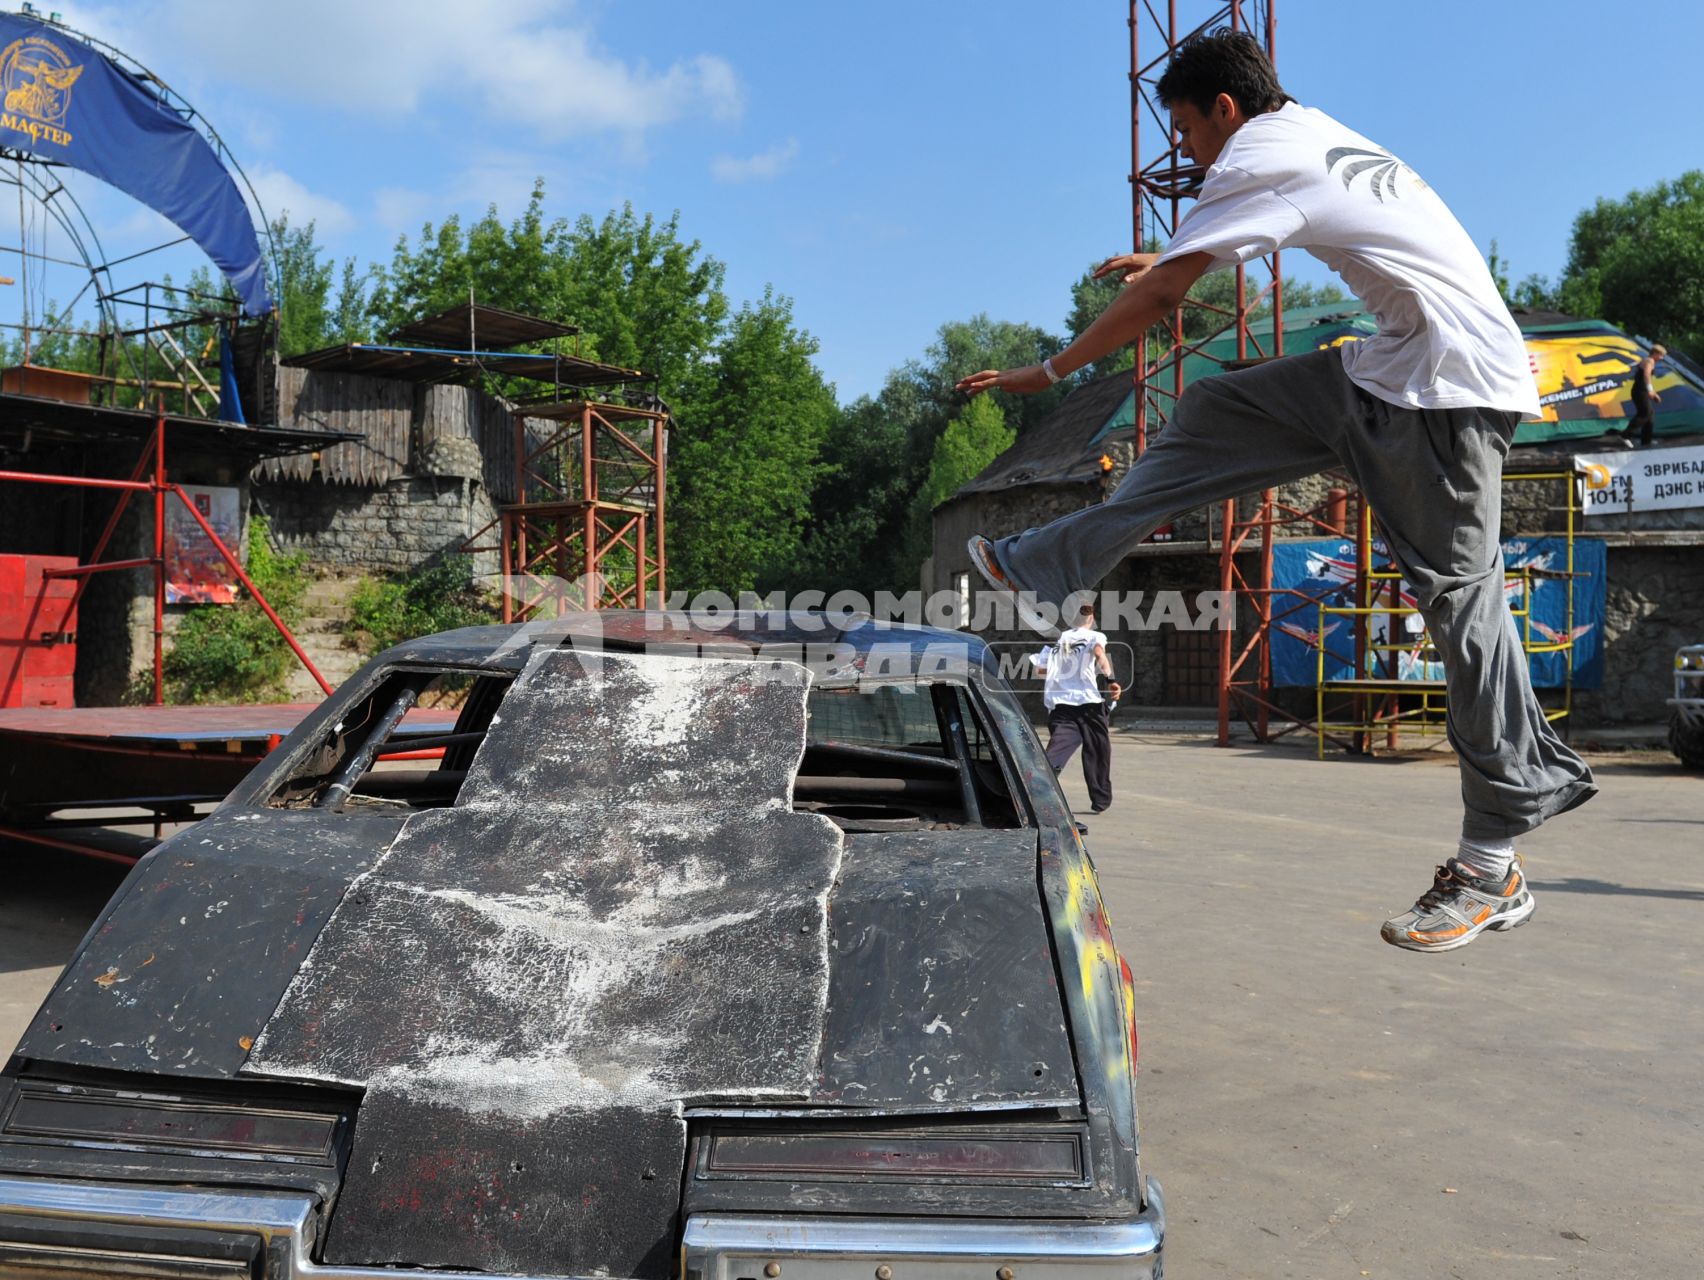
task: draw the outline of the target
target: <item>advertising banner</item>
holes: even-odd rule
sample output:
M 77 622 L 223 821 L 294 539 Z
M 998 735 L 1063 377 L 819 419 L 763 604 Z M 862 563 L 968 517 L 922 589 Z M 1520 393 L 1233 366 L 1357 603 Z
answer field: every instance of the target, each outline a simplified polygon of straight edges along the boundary
M 1558 334 L 1526 334 L 1525 339 L 1545 422 L 1574 424 L 1587 433 L 1598 433 L 1633 417 L 1632 388 L 1635 368 L 1648 352 L 1647 345 L 1605 324 L 1599 331 Z M 1661 400 L 1654 406 L 1658 419 L 1704 411 L 1704 389 L 1676 362 L 1666 359 L 1657 361 L 1651 386 Z
M 1585 516 L 1629 513 L 1704 506 L 1704 446 L 1677 448 L 1650 448 L 1575 455 L 1576 466 L 1584 475 L 1582 510 Z
M 0 15 L 0 146 L 85 171 L 151 207 L 191 237 L 230 280 L 251 316 L 272 310 L 261 249 L 247 204 L 207 139 L 147 84 L 57 26 L 26 14 Z
M 239 584 L 229 566 L 187 509 L 170 495 L 165 505 L 166 594 L 168 603 L 235 603 Z M 219 536 L 220 541 L 235 552 L 241 545 L 240 503 L 239 490 L 234 487 L 184 485 L 184 490 L 197 510 Z
M 1529 655 L 1534 687 L 1559 687 L 1566 682 L 1568 657 L 1572 656 L 1575 688 L 1595 688 L 1601 683 L 1605 568 L 1605 545 L 1593 538 L 1574 542 L 1572 651 Z M 1531 643 L 1557 644 L 1570 634 L 1566 540 L 1560 537 L 1512 538 L 1502 545 L 1508 579 L 1504 590 L 1512 610 L 1525 610 L 1531 583 Z M 1276 588 L 1300 592 L 1329 606 L 1353 606 L 1357 551 L 1353 541 L 1329 539 L 1276 545 L 1272 580 Z M 1443 679 L 1442 667 L 1424 641 L 1424 622 L 1417 613 L 1380 613 L 1367 616 L 1369 644 L 1401 646 L 1393 651 L 1378 651 L 1382 657 L 1394 652 L 1396 671 L 1369 666 L 1364 674 L 1418 680 Z M 1321 614 L 1311 602 L 1276 623 L 1272 639 L 1272 673 L 1275 686 L 1313 687 L 1317 684 Z M 1354 678 L 1354 616 L 1326 614 L 1324 619 L 1325 673 L 1327 681 Z M 1374 541 L 1373 567 L 1388 570 L 1391 561 L 1382 541 Z M 1303 602 L 1298 596 L 1275 596 L 1274 611 L 1280 614 Z M 1401 606 L 1411 608 L 1417 603 L 1407 582 L 1398 583 Z M 1528 634 L 1527 619 L 1515 618 L 1523 635 Z

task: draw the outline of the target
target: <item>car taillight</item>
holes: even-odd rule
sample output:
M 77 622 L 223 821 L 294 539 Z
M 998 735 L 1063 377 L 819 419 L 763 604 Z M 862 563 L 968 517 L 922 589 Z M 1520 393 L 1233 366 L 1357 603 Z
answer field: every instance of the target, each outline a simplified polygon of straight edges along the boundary
M 1139 1039 L 1135 1011 L 1135 995 L 1133 974 L 1126 960 L 1120 954 L 1119 961 L 1123 992 L 1125 1016 L 1127 1024 L 1132 1070 L 1136 1067 L 1139 1055 Z
M 343 1119 L 337 1112 L 135 1093 L 33 1082 L 19 1082 L 8 1106 L 0 1107 L 0 1138 L 129 1149 L 184 1151 L 249 1158 L 326 1163 L 334 1159 L 334 1147 Z
M 865 1179 L 1029 1182 L 1076 1185 L 1087 1181 L 1086 1133 L 1080 1125 L 1023 1126 L 978 1126 L 943 1130 L 850 1128 L 842 1126 L 790 1130 L 730 1128 L 712 1129 L 700 1149 L 698 1176 L 711 1179 Z

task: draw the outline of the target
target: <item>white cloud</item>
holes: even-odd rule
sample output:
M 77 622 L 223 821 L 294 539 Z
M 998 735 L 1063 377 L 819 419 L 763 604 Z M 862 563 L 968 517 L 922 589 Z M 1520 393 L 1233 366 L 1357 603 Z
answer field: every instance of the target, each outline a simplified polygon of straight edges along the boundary
M 304 227 L 311 222 L 315 227 L 318 238 L 336 237 L 352 229 L 356 220 L 348 208 L 334 198 L 312 192 L 288 174 L 268 166 L 256 166 L 246 171 L 266 217 L 270 221 L 286 215 L 291 227 Z
M 501 140 L 496 130 L 522 128 L 548 140 L 607 132 L 637 134 L 691 115 L 737 120 L 745 106 L 738 76 L 726 60 L 708 53 L 681 60 L 661 70 L 620 57 L 597 45 L 590 24 L 560 0 L 298 0 L 292 4 L 232 4 L 225 0 L 156 0 L 150 4 L 88 10 L 92 30 L 131 33 L 153 48 L 171 49 L 180 63 L 191 49 L 200 70 L 208 76 L 226 75 L 320 110 L 337 110 L 354 117 L 403 117 L 428 105 L 459 111 L 480 122 L 469 141 Z M 172 67 L 156 69 L 171 79 Z
M 473 163 L 454 172 L 441 174 L 441 180 L 429 189 L 392 185 L 379 188 L 372 195 L 372 221 L 385 239 L 392 240 L 401 233 L 414 237 L 424 222 L 438 223 L 453 213 L 465 221 L 481 217 L 494 205 L 502 222 L 512 222 L 523 212 L 541 175 L 548 177 L 553 162 L 546 156 L 531 153 L 491 151 L 483 154 Z M 563 181 L 549 181 L 548 190 L 558 203 L 563 198 Z M 571 204 L 573 184 L 569 184 Z
M 401 187 L 383 187 L 372 193 L 374 224 L 393 242 L 397 235 L 405 234 L 413 238 L 425 222 L 437 222 L 443 213 L 442 202 L 427 192 Z
M 799 145 L 796 139 L 790 139 L 761 153 L 742 159 L 724 155 L 716 157 L 711 164 L 712 175 L 719 181 L 730 183 L 772 179 L 789 166 L 799 153 Z

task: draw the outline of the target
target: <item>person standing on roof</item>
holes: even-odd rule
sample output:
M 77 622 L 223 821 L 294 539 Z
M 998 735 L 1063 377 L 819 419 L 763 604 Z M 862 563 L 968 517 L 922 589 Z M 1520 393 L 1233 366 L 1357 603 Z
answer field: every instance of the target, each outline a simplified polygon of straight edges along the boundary
M 1339 274 L 1379 322 L 1374 337 L 1192 382 L 1169 420 L 1109 500 L 997 542 L 973 536 L 971 560 L 995 588 L 1016 595 L 1021 615 L 1045 632 L 1067 595 L 1093 587 L 1156 527 L 1179 512 L 1342 467 L 1365 492 L 1445 663 L 1449 738 L 1458 755 L 1465 812 L 1458 844 L 1412 909 L 1385 921 L 1381 936 L 1396 947 L 1442 952 L 1526 922 L 1535 910 L 1512 840 L 1596 794 L 1591 771 L 1554 733 L 1530 686 L 1527 660 L 1506 602 L 1500 540 L 1500 471 L 1518 421 L 1541 416 L 1524 342 L 1473 242 L 1434 191 L 1398 157 L 1285 92 L 1262 48 L 1248 33 L 1220 30 L 1184 42 L 1157 83 L 1184 154 L 1206 169 L 1196 200 L 1164 253 L 1111 257 L 1096 274 L 1121 276 L 1127 286 L 1092 325 L 1058 355 L 1038 366 L 977 372 L 957 385 L 965 392 L 1035 393 L 1140 337 L 1174 310 L 1200 275 L 1282 249 L 1304 248 Z
M 1061 772 L 1080 746 L 1083 753 L 1083 774 L 1093 813 L 1101 813 L 1111 806 L 1109 711 L 1122 693 L 1106 653 L 1107 636 L 1095 629 L 1095 609 L 1087 601 L 1077 608 L 1073 627 L 1063 633 L 1055 643 L 1030 659 L 1044 677 L 1044 701 L 1048 714 L 1049 740 L 1046 755 L 1056 774 Z M 1099 675 L 1109 679 L 1104 698 L 1098 682 Z
M 1654 442 L 1654 417 L 1653 402 L 1660 402 L 1662 396 L 1654 391 L 1654 375 L 1657 362 L 1666 357 L 1666 348 L 1659 344 L 1653 344 L 1643 358 L 1635 365 L 1630 393 L 1635 413 L 1623 432 L 1622 442 L 1632 447 L 1634 433 L 1637 428 L 1639 447 L 1648 447 Z

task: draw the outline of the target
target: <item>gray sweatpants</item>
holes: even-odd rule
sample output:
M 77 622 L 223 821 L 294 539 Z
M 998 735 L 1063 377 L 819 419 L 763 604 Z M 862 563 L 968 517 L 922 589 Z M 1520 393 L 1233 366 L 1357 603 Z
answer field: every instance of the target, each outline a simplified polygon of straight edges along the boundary
M 1298 355 L 1196 382 L 1183 394 L 1169 423 L 1107 501 L 997 543 L 999 558 L 1026 589 L 1056 605 L 1073 591 L 1092 588 L 1156 527 L 1179 512 L 1292 481 L 1341 465 L 1365 492 L 1445 664 L 1448 737 L 1459 758 L 1467 837 L 1500 838 L 1525 832 L 1596 793 L 1589 767 L 1552 731 L 1532 691 L 1518 631 L 1505 599 L 1500 534 L 1501 471 L 1517 415 L 1488 409 L 1420 410 L 1394 405 L 1364 392 L 1347 378 L 1337 349 Z

